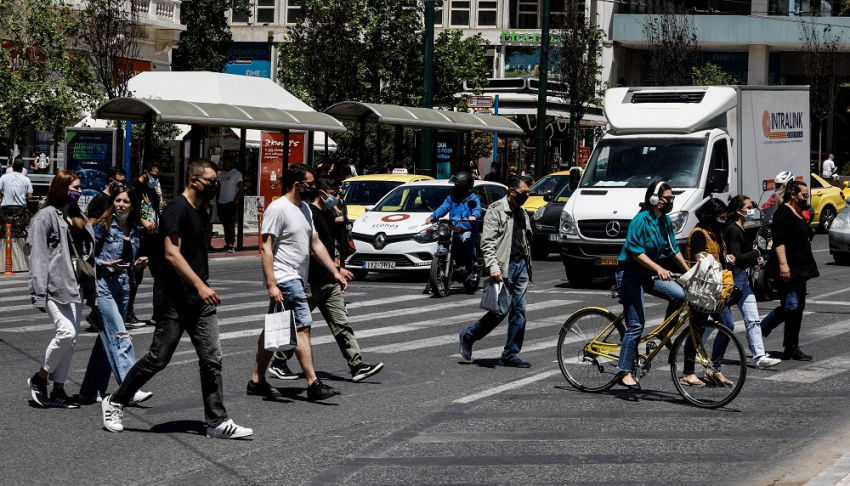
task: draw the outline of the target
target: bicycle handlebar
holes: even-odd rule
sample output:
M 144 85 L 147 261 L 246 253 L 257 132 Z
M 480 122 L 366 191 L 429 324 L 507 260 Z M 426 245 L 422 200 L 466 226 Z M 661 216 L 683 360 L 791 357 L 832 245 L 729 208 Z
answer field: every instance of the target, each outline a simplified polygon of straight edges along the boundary
M 682 277 L 683 274 L 670 272 L 672 273 L 670 273 L 671 280 L 676 280 Z M 651 277 L 653 280 L 657 280 L 659 279 L 658 275 L 655 275 Z

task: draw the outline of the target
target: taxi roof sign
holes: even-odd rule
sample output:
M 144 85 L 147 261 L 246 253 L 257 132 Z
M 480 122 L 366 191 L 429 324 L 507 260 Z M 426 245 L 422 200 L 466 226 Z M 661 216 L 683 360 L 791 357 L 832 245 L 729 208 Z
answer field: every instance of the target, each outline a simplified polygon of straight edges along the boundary
M 392 171 L 393 174 L 408 174 L 408 170 L 405 168 L 394 168 Z

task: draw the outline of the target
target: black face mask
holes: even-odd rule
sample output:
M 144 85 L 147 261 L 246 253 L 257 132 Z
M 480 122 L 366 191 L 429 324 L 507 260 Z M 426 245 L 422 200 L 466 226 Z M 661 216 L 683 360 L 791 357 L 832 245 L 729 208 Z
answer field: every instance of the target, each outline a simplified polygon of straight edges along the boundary
M 214 185 L 209 185 L 201 183 L 203 189 L 199 190 L 199 191 L 203 200 L 208 201 L 214 199 L 216 195 L 218 187 Z
M 799 208 L 801 211 L 805 211 L 810 210 L 811 206 L 810 202 L 806 199 L 798 199 L 797 203 Z
M 529 196 L 527 195 L 529 194 L 524 194 L 517 192 L 514 197 L 514 201 L 518 206 L 522 206 L 527 200 Z
M 460 187 L 453 187 L 452 192 L 452 198 L 456 200 L 462 200 L 469 196 L 469 192 L 466 188 Z
M 662 214 L 668 214 L 672 212 L 674 203 L 672 201 L 670 202 L 666 202 L 662 204 L 659 208 Z
M 299 191 L 299 195 L 302 201 L 313 202 L 318 195 L 318 190 L 315 186 L 311 188 L 307 188 Z

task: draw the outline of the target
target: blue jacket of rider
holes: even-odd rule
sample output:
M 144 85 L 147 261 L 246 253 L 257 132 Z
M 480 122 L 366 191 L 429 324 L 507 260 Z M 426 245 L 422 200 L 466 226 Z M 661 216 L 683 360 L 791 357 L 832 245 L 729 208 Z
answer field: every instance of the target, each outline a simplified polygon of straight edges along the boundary
M 453 202 L 451 194 L 448 196 L 439 208 L 432 213 L 431 218 L 440 218 L 448 214 L 451 222 L 453 226 L 462 228 L 465 231 L 480 232 L 478 223 L 474 224 L 465 221 L 458 223 L 459 219 L 465 219 L 473 215 L 480 222 L 482 211 L 481 202 L 478 196 L 471 192 L 464 200 L 458 203 Z M 476 203 L 474 209 L 470 209 L 468 204 L 470 200 Z

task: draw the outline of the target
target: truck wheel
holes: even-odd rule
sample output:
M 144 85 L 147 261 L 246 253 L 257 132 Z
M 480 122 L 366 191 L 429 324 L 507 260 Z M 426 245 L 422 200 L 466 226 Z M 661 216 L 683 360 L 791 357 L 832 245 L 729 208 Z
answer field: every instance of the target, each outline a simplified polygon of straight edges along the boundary
M 566 275 L 572 287 L 577 288 L 589 286 L 595 276 L 591 266 L 584 264 L 577 263 L 573 261 L 574 262 L 565 263 L 565 267 Z
M 752 279 L 752 286 L 754 295 L 759 302 L 768 301 L 773 300 L 773 292 L 771 288 L 770 282 L 767 276 L 767 272 L 761 268 L 756 278 Z
M 818 229 L 819 232 L 824 233 L 828 233 L 837 214 L 835 209 L 831 206 L 827 206 L 823 208 Z

